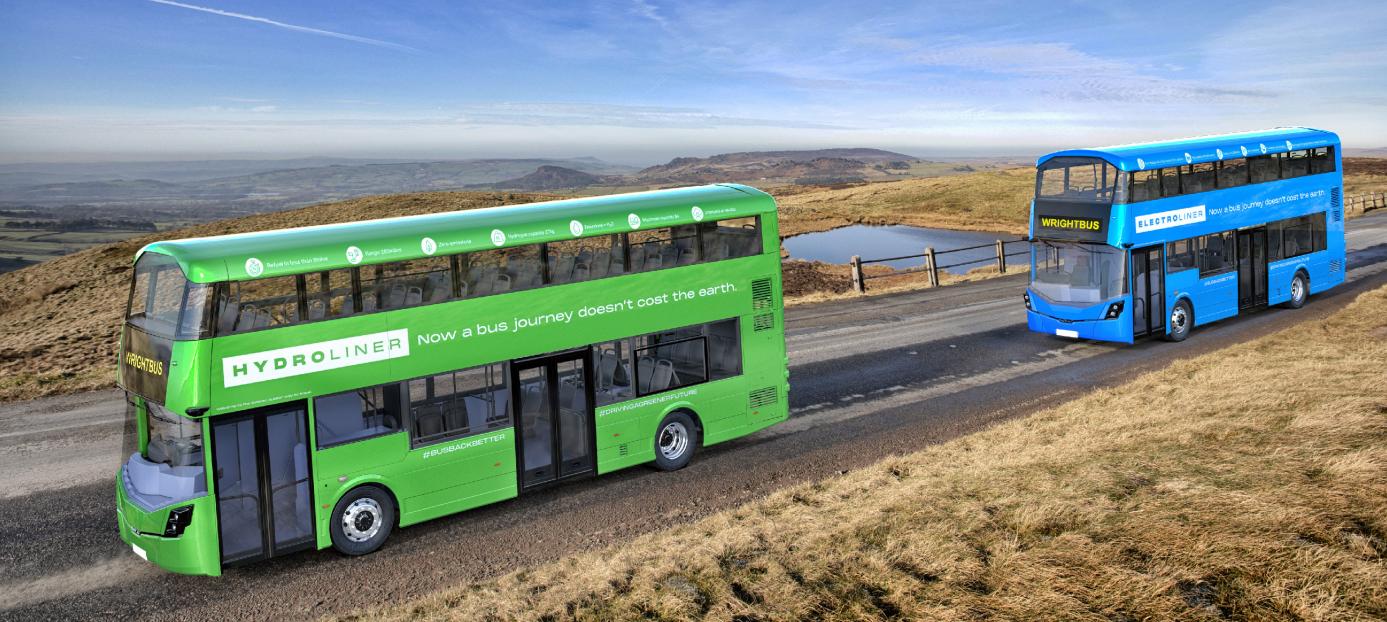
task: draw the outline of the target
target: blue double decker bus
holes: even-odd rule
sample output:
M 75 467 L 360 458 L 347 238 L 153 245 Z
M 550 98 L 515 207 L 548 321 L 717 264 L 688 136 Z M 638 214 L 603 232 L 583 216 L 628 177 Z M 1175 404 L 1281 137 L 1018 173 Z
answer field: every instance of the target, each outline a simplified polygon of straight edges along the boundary
M 1341 284 L 1346 276 L 1340 140 L 1331 132 L 1307 128 L 1280 129 L 1102 148 L 1065 150 L 1042 156 L 1037 163 L 1036 194 L 1031 206 L 1032 278 L 1024 296 L 1030 330 L 1059 336 L 1130 343 L 1146 335 L 1182 341 L 1194 327 L 1270 305 L 1302 307 L 1308 296 Z

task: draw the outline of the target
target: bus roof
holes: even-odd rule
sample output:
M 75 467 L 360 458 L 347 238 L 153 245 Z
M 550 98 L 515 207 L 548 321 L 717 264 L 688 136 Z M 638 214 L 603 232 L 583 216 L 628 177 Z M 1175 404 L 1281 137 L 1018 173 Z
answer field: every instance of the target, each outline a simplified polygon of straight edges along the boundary
M 597 235 L 754 215 L 776 211 L 771 195 L 750 187 L 731 183 L 554 201 L 210 237 L 154 242 L 138 253 L 154 252 L 174 257 L 190 281 L 202 283 L 250 279 L 352 267 L 472 251 L 572 239 L 580 236 Z
M 1041 157 L 1036 161 L 1039 167 L 1052 158 L 1070 156 L 1102 158 L 1123 171 L 1134 171 L 1252 156 L 1340 144 L 1338 136 L 1331 132 L 1305 127 L 1291 127 L 1249 132 L 1203 136 L 1166 141 L 1058 151 Z

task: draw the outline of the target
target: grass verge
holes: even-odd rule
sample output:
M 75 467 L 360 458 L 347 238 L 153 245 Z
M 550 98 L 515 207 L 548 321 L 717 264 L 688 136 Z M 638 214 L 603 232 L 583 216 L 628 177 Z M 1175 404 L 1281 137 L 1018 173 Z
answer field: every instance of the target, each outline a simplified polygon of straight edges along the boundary
M 788 489 L 751 504 L 621 545 L 355 616 L 370 619 L 718 619 L 729 620 L 970 619 L 975 618 L 1097 620 L 1182 619 L 1380 619 L 1387 616 L 1387 360 L 1387 287 L 1366 294 L 1333 316 L 1170 366 L 1026 418 L 821 482 Z

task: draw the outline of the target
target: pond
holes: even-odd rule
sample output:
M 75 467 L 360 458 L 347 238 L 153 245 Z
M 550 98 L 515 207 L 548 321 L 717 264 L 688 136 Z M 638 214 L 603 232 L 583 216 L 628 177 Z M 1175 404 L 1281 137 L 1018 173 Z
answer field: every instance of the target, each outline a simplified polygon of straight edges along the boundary
M 962 231 L 905 226 L 876 226 L 854 225 L 827 231 L 804 234 L 787 238 L 781 243 L 791 258 L 832 263 L 848 263 L 853 255 L 859 255 L 866 259 L 921 254 L 926 247 L 933 246 L 937 253 L 950 249 L 996 243 L 997 239 L 1014 240 L 1020 236 L 1005 233 Z M 995 257 L 994 246 L 943 255 L 938 259 L 940 265 L 949 265 L 961 262 Z M 882 263 L 897 269 L 922 266 L 925 260 L 921 257 Z M 948 268 L 947 272 L 960 274 L 989 264 L 982 262 Z M 1007 253 L 1021 251 L 1023 244 L 1007 244 Z M 1009 257 L 1008 262 L 1025 261 L 1024 256 Z

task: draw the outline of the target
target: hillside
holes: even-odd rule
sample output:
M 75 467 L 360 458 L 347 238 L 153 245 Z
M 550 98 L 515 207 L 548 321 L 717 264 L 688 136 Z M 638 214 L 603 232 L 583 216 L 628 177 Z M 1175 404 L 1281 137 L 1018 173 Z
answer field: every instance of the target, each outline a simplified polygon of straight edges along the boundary
M 1026 232 L 1030 198 L 1034 191 L 1034 173 L 1031 169 L 1018 168 L 927 179 L 912 179 L 879 184 L 865 184 L 839 188 L 792 188 L 776 193 L 782 220 L 781 231 L 784 236 L 829 229 L 850 224 L 902 224 L 966 230 L 1001 231 L 1022 234 Z
M 1387 390 L 1380 367 L 1387 358 L 1387 287 L 1366 293 L 1338 312 L 1253 341 L 1194 357 L 995 428 L 823 480 L 795 486 L 708 518 L 487 580 L 341 617 L 353 620 L 1265 620 L 1378 620 L 1387 614 L 1387 424 Z M 1286 382 L 1310 374 L 1314 383 Z
M 1369 192 L 1387 192 L 1387 158 L 1365 157 L 1347 157 L 1343 159 L 1345 176 L 1344 191 L 1346 196 Z
M 918 159 L 904 154 L 875 149 L 855 148 L 791 151 L 740 152 L 714 155 L 706 158 L 684 157 L 676 158 L 665 164 L 645 168 L 632 176 L 633 181 L 646 184 L 696 184 L 732 181 L 747 183 L 767 182 L 809 184 L 829 184 L 875 180 L 906 175 Z
M 490 184 L 489 187 L 500 190 L 539 191 L 583 188 L 604 183 L 610 183 L 610 179 L 569 168 L 551 165 L 543 165 L 527 175 Z
M 145 244 L 162 239 L 206 236 L 485 207 L 532 202 L 556 197 L 530 194 L 455 192 L 370 197 L 199 225 L 182 230 L 142 236 L 92 248 L 0 276 L 0 346 L 0 402 L 111 386 L 114 381 L 114 368 L 119 328 L 129 290 L 130 266 L 135 252 Z

